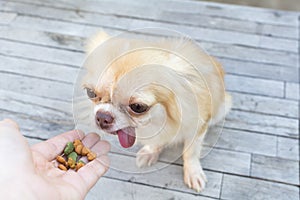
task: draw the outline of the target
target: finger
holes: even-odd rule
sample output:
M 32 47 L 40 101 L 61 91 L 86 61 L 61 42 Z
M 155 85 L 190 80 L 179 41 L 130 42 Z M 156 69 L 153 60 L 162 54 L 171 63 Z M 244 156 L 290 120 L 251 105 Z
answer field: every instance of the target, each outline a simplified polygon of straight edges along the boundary
M 0 121 L 0 151 L 3 156 L 2 157 L 6 162 L 6 164 L 0 167 L 0 177 L 4 177 L 6 175 L 10 176 L 13 174 L 8 174 L 6 173 L 6 169 L 10 169 L 10 171 L 14 170 L 18 171 L 19 170 L 19 166 L 24 166 L 23 169 L 27 171 L 29 174 L 32 170 L 33 172 L 33 167 L 30 162 L 31 162 L 32 158 L 31 152 L 28 144 L 26 140 L 22 135 L 19 130 L 17 123 L 9 119 L 4 119 L 6 120 Z
M 78 130 L 73 130 L 59 135 L 46 141 L 42 142 L 32 146 L 31 149 L 34 151 L 38 152 L 44 156 L 48 161 L 50 161 L 56 158 L 57 155 L 61 154 L 67 143 L 71 141 L 72 142 L 76 139 L 80 139 L 80 140 L 84 137 L 84 133 L 82 131 Z
M 98 141 L 91 149 L 92 151 L 96 153 L 98 157 L 93 161 L 88 163 L 88 164 L 81 168 L 78 172 L 80 176 L 84 179 L 88 190 L 92 187 L 103 174 L 108 170 L 109 166 L 109 160 L 107 156 L 108 151 L 109 153 L 110 148 L 110 144 L 106 141 Z
M 79 176 L 83 179 L 84 187 L 88 191 L 92 188 L 101 177 L 105 174 L 109 167 L 109 158 L 106 156 L 108 155 L 103 155 L 99 157 L 98 157 L 94 160 L 91 162 L 90 162 L 83 167 L 77 172 Z
M 110 150 L 110 144 L 106 141 L 102 140 L 104 141 L 100 141 L 95 144 L 95 145 L 90 149 L 94 152 L 99 156 L 107 154 Z
M 109 164 L 109 160 L 106 154 L 107 154 L 110 149 L 110 144 L 106 141 L 100 141 L 100 137 L 92 133 L 93 134 L 89 134 L 83 139 L 88 143 L 86 144 L 92 145 L 91 150 L 96 153 L 97 153 L 98 157 L 94 160 L 90 162 L 87 161 L 86 157 L 81 158 L 81 160 L 84 160 L 87 164 L 78 170 L 77 172 L 71 171 L 66 172 L 64 176 L 64 180 L 72 180 L 72 184 L 76 184 L 75 185 L 82 194 L 86 194 L 93 186 L 102 175 L 108 170 Z M 99 139 L 97 143 L 96 144 L 92 144 L 92 142 L 96 140 L 98 138 Z
M 28 145 L 26 140 L 22 135 L 19 130 L 17 123 L 9 119 L 4 119 L 6 120 L 0 121 L 0 141 L 1 145 L 0 147 L 7 149 L 9 148 L 7 147 L 13 147 L 12 150 L 15 149 L 24 149 L 24 147 L 28 148 Z
M 19 130 L 19 128 L 18 124 L 14 121 L 10 119 L 5 119 L 1 121 L 0 122 L 0 126 L 5 127 L 9 127 Z
M 103 155 L 90 162 L 76 172 L 72 170 L 69 170 L 63 174 L 63 180 L 69 183 L 75 187 L 77 191 L 81 193 L 84 196 L 96 183 L 103 175 L 108 169 L 109 164 L 109 160 L 107 156 Z
M 83 145 L 89 148 L 90 148 L 95 145 L 99 140 L 100 142 L 100 136 L 98 134 L 94 133 L 90 133 L 88 134 L 84 137 L 82 141 Z
M 97 157 L 104 155 L 106 155 L 110 150 L 110 144 L 106 141 L 100 141 L 102 140 L 98 141 L 92 148 L 89 149 L 93 152 L 96 153 Z M 81 157 L 80 160 L 85 161 L 83 162 L 87 163 L 89 162 L 87 158 L 87 157 L 83 156 L 85 157 Z

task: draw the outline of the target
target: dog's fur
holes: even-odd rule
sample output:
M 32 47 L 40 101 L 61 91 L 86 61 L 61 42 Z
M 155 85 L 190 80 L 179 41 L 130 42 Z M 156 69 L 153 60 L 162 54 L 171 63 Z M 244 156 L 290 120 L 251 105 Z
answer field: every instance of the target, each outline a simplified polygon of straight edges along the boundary
M 97 47 L 110 38 L 106 33 L 102 32 L 91 39 L 87 47 L 87 53 L 91 55 L 93 61 L 89 62 L 86 66 L 88 73 L 84 80 L 84 86 L 93 90 L 98 97 L 93 99 L 95 116 L 99 110 L 108 113 L 114 117 L 114 122 L 109 128 L 105 129 L 106 132 L 115 134 L 117 130 L 129 127 L 133 128 L 138 142 L 145 146 L 138 152 L 136 162 L 139 167 L 151 165 L 156 162 L 164 146 L 170 143 L 184 143 L 183 155 L 184 181 L 191 188 L 200 191 L 205 187 L 206 178 L 199 161 L 202 142 L 209 126 L 221 121 L 231 108 L 231 96 L 224 90 L 224 72 L 221 66 L 213 57 L 209 56 L 189 39 L 166 39 L 154 42 L 130 39 L 120 39 L 109 41 L 105 50 L 98 50 Z M 141 114 L 134 113 L 128 105 L 138 102 L 144 103 L 149 106 L 149 110 Z M 140 49 L 141 46 L 151 46 L 156 48 L 146 48 Z M 127 51 L 130 51 L 120 57 L 115 57 Z M 106 68 L 101 73 L 97 71 L 101 68 Z M 135 48 L 140 48 L 137 52 L 131 50 Z M 142 83 L 146 84 L 142 87 L 137 87 Z M 104 62 L 109 66 L 101 66 Z M 143 71 L 138 69 L 144 65 Z M 166 85 L 159 84 L 163 80 Z M 155 131 L 160 133 L 152 136 Z

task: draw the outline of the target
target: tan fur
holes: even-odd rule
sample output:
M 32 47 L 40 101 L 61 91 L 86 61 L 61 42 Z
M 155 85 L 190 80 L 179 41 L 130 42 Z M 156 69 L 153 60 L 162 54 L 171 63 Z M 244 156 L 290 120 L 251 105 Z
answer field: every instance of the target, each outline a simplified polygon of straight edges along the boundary
M 108 39 L 109 39 L 109 35 L 104 32 L 99 32 L 93 36 L 89 38 L 85 47 L 86 51 L 89 54 L 90 53 L 97 47 L 102 43 Z
M 171 141 L 174 143 L 192 143 L 198 145 L 191 145 L 191 149 L 184 153 L 185 183 L 198 191 L 204 188 L 206 178 L 200 164 L 194 160 L 199 159 L 202 141 L 207 131 L 208 125 L 212 125 L 223 119 L 230 109 L 231 105 L 231 96 L 225 91 L 224 82 L 224 71 L 220 63 L 214 58 L 202 51 L 190 40 L 183 38 L 176 40 L 170 40 L 166 39 L 158 42 L 151 42 L 139 40 L 127 39 L 121 39 L 109 40 L 103 44 L 108 46 L 102 50 L 98 46 L 109 38 L 107 34 L 103 32 L 97 35 L 87 47 L 87 52 L 92 54 L 91 61 L 87 65 L 88 73 L 84 80 L 88 84 L 93 84 L 98 94 L 102 95 L 102 100 L 94 103 L 97 105 L 104 103 L 110 103 L 114 106 L 119 104 L 126 105 L 132 98 L 126 91 L 130 88 L 132 84 L 142 83 L 143 79 L 152 80 L 151 84 L 137 91 L 134 95 L 135 102 L 139 100 L 146 102 L 150 106 L 160 111 L 161 107 L 164 109 L 167 116 L 166 125 L 160 134 L 149 139 L 141 139 L 138 141 L 146 145 L 142 152 L 147 151 L 157 157 L 162 148 Z M 118 82 L 142 66 L 150 64 L 165 66 L 166 74 L 151 71 L 147 74 L 139 73 L 121 84 Z M 146 122 L 151 115 L 146 114 L 138 115 L 131 114 L 127 119 L 122 120 L 137 126 L 137 134 L 146 134 L 144 130 L 140 132 L 139 123 Z M 173 91 L 154 83 L 160 81 L 165 75 L 170 87 L 174 84 Z M 137 164 L 143 167 L 146 162 L 152 164 L 149 160 L 142 156 L 143 155 L 138 153 Z M 196 178 L 194 180 L 190 172 L 198 168 L 199 174 L 195 174 Z M 199 123 L 197 134 L 193 134 L 196 128 L 192 125 Z M 174 72 L 173 76 L 168 77 L 168 68 Z M 193 96 L 187 96 L 194 94 L 197 102 L 193 105 Z M 138 49 L 142 46 L 149 46 L 155 48 L 150 48 Z M 99 67 L 105 69 L 103 73 L 99 73 Z M 178 127 L 183 127 L 184 131 L 178 132 Z M 180 106 L 178 104 L 178 100 L 183 100 Z M 191 116 L 185 115 L 183 111 L 191 114 Z M 191 87 L 191 92 L 186 89 Z M 111 102 L 115 99 L 118 102 Z M 179 56 L 176 52 L 180 52 Z

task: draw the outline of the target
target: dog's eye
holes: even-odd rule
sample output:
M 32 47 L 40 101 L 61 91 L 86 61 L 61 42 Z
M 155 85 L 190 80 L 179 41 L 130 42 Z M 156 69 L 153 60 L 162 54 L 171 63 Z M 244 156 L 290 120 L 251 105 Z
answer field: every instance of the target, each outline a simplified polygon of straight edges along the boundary
M 97 97 L 96 93 L 94 92 L 95 91 L 89 88 L 86 88 L 87 96 L 91 99 L 93 99 Z
M 148 110 L 148 106 L 146 104 L 140 103 L 133 103 L 135 104 L 130 104 L 129 106 L 133 112 L 134 111 L 136 113 L 142 113 Z

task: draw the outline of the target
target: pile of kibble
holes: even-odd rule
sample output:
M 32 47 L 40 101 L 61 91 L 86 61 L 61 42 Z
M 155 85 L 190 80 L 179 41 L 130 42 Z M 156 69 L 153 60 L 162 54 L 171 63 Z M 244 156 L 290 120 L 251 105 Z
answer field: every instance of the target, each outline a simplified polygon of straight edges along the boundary
M 77 171 L 86 164 L 85 163 L 85 162 L 81 160 L 80 159 L 84 156 L 86 156 L 88 161 L 92 161 L 93 160 L 97 157 L 96 153 L 92 152 L 89 148 L 85 147 L 81 141 L 82 140 L 76 140 L 73 142 L 69 142 L 67 143 L 65 148 L 63 154 L 59 156 L 57 156 L 56 160 L 57 160 L 59 164 L 58 167 L 60 169 L 66 171 L 69 169 L 73 169 Z

